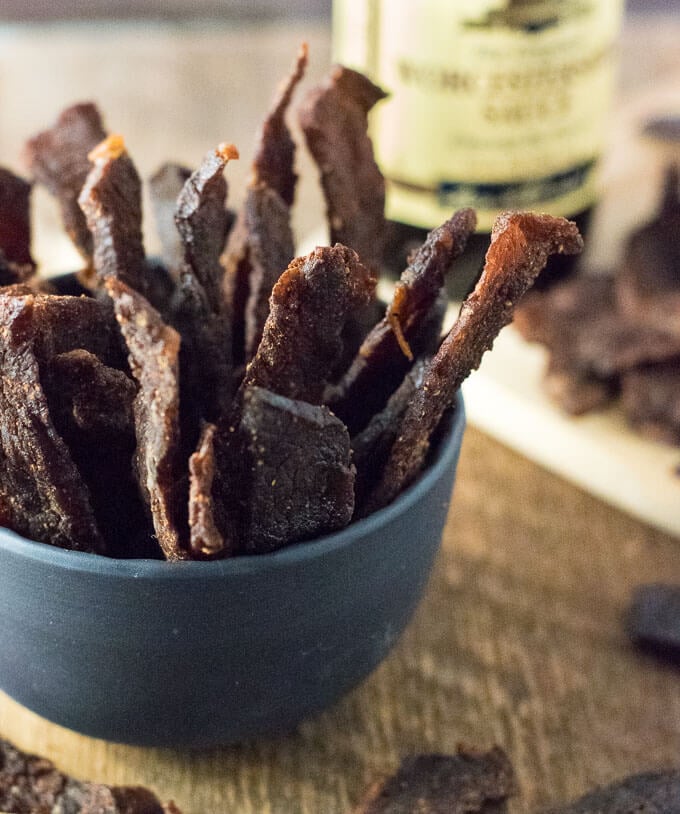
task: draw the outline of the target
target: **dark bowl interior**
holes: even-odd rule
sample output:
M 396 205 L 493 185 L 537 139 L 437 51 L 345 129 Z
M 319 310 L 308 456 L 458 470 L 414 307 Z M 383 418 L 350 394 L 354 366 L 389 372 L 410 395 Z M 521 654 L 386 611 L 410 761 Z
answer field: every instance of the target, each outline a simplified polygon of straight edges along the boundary
M 425 587 L 446 519 L 465 423 L 463 400 L 459 394 L 454 410 L 444 418 L 440 441 L 424 474 L 390 506 L 336 533 L 270 554 L 208 562 L 166 562 L 154 560 L 122 560 L 64 550 L 26 539 L 0 528 L 0 688 L 22 704 L 50 720 L 88 735 L 125 743 L 160 746 L 211 746 L 289 730 L 305 717 L 325 708 L 367 676 L 383 659 L 408 622 Z

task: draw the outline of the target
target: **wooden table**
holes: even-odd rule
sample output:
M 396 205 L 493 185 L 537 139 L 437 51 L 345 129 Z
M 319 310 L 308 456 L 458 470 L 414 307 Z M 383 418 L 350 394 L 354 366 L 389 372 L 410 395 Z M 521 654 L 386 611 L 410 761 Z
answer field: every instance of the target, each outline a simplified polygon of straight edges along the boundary
M 641 581 L 680 581 L 680 542 L 613 510 L 470 428 L 464 443 L 457 484 L 442 547 L 425 600 L 400 643 L 373 676 L 333 708 L 304 724 L 289 737 L 197 753 L 126 747 L 85 738 L 46 722 L 0 694 L 0 734 L 25 749 L 43 754 L 77 777 L 112 783 L 146 783 L 191 814 L 294 814 L 342 814 L 376 775 L 394 768 L 402 755 L 425 750 L 452 751 L 460 741 L 481 746 L 501 743 L 515 764 L 522 790 L 514 810 L 575 796 L 587 788 L 627 773 L 680 763 L 680 671 L 634 652 L 624 634 L 622 616 L 632 588 Z M 85 95 L 101 95 L 109 120 L 129 138 L 145 173 L 169 155 L 195 164 L 198 156 L 225 137 L 248 146 L 256 123 L 300 38 L 308 38 L 313 56 L 312 77 L 322 74 L 328 59 L 328 32 L 298 27 L 181 32 L 168 27 L 138 30 L 28 32 L 3 43 L 0 71 L 33 72 L 8 87 L 0 131 L 0 147 L 5 155 L 16 154 L 21 138 L 50 120 L 62 104 Z M 641 33 L 678 43 L 668 25 L 641 27 L 624 40 L 629 61 L 633 51 L 642 53 L 629 86 L 637 87 L 640 67 L 667 77 L 668 63 L 662 48 L 651 49 Z M 320 212 L 313 176 L 301 189 L 300 229 L 312 227 L 309 212 Z M 224 85 L 243 94 L 237 110 L 225 95 L 223 108 L 214 104 Z M 119 71 L 134 78 L 134 95 L 105 61 L 115 59 Z M 206 58 L 210 76 L 196 86 L 198 57 Z M 236 190 L 246 172 L 243 166 L 228 173 Z M 47 207 L 45 235 L 51 230 Z

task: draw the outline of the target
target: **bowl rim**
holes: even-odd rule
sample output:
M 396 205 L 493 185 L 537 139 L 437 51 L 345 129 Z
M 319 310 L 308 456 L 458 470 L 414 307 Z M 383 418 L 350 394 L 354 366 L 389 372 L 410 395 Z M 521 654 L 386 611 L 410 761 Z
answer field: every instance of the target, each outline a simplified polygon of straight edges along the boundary
M 71 550 L 26 538 L 9 529 L 0 527 L 0 553 L 7 552 L 28 560 L 36 560 L 64 570 L 117 577 L 165 579 L 185 579 L 189 576 L 193 577 L 221 579 L 228 575 L 261 573 L 315 559 L 349 545 L 358 538 L 366 536 L 404 513 L 426 493 L 441 476 L 459 452 L 466 423 L 464 400 L 460 388 L 451 411 L 442 418 L 451 422 L 426 470 L 389 505 L 335 532 L 290 545 L 273 552 L 254 555 L 241 555 L 215 560 L 186 560 L 170 562 L 165 560 L 146 558 L 114 558 L 92 553 Z

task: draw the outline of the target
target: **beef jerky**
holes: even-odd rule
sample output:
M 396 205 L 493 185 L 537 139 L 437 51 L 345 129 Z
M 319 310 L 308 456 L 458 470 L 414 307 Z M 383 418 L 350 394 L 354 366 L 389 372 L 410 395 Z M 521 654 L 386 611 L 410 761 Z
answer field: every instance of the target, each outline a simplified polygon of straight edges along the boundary
M 680 814 L 680 770 L 670 770 L 663 772 L 651 772 L 631 776 L 607 786 L 590 792 L 572 803 L 544 810 L 543 814 L 643 814 Z
M 354 505 L 354 469 L 351 464 L 350 440 L 346 428 L 327 408 L 285 398 L 258 387 L 245 390 L 240 422 L 237 432 L 240 446 L 238 487 L 242 494 L 240 509 L 242 547 L 248 553 L 261 553 L 342 528 L 350 522 Z
M 646 651 L 680 664 L 680 586 L 661 584 L 649 584 L 636 587 L 627 615 L 626 626 L 629 636 L 636 645 Z
M 142 234 L 141 181 L 133 163 L 127 153 L 122 136 L 112 135 L 92 150 L 88 156 L 94 165 L 88 175 L 78 199 L 93 237 L 93 261 L 99 286 L 109 278 L 117 279 L 144 295 L 149 295 L 145 271 L 146 265 Z
M 550 254 L 574 254 L 580 251 L 583 244 L 576 225 L 561 218 L 527 213 L 507 213 L 498 217 L 494 226 L 483 272 L 473 292 L 466 298 L 456 322 L 428 366 L 421 388 L 417 390 L 404 416 L 398 437 L 392 449 L 381 480 L 367 502 L 371 511 L 387 504 L 419 474 L 425 462 L 433 435 L 445 411 L 453 405 L 458 388 L 470 372 L 478 367 L 485 351 L 490 349 L 498 332 L 511 321 L 515 305 L 544 267 Z
M 329 372 L 342 351 L 342 330 L 350 314 L 369 303 L 374 295 L 375 279 L 351 249 L 337 245 L 331 248 L 317 248 L 307 256 L 295 259 L 281 276 L 273 289 L 270 302 L 270 312 L 257 353 L 246 369 L 243 386 L 257 385 L 289 398 L 315 403 L 320 403 Z
M 42 388 L 36 350 L 38 332 L 34 296 L 10 296 L 0 293 L 0 411 L 3 417 L 3 425 L 0 437 L 0 498 L 2 524 L 26 537 L 66 548 L 104 553 L 105 545 L 96 521 L 88 489 L 64 441 L 55 428 L 50 415 L 47 399 Z
M 35 272 L 35 264 L 30 252 L 30 224 L 29 201 L 31 185 L 8 170 L 0 167 L 0 286 L 23 282 Z
M 146 502 L 150 509 L 156 536 L 164 556 L 169 560 L 184 559 L 186 555 L 182 545 L 183 511 L 186 504 L 186 496 L 182 494 L 186 485 L 180 477 L 179 466 L 180 445 L 179 424 L 179 375 L 178 366 L 180 339 L 176 331 L 163 323 L 159 315 L 141 295 L 114 277 L 109 277 L 105 284 L 114 306 L 115 314 L 128 349 L 130 368 L 140 388 L 134 402 L 135 429 L 137 444 L 135 460 L 138 481 Z
M 680 356 L 660 364 L 643 366 L 627 372 L 621 378 L 622 405 L 628 421 L 639 431 L 655 440 L 680 446 Z
M 175 214 L 178 196 L 192 173 L 190 169 L 176 163 L 165 163 L 149 178 L 149 189 L 155 220 L 156 228 L 161 244 L 161 255 L 164 263 L 174 280 L 178 282 L 184 259 L 184 248 L 175 221 Z
M 94 250 L 92 236 L 78 202 L 78 198 L 91 168 L 88 158 L 89 152 L 107 136 L 100 115 L 95 105 L 88 103 L 73 105 L 63 111 L 52 128 L 39 134 L 27 142 L 24 154 L 26 162 L 33 178 L 45 186 L 59 201 L 62 219 L 66 230 L 86 262 L 91 265 Z
M 396 774 L 371 788 L 366 797 L 354 810 L 354 814 L 501 814 L 506 810 L 506 801 L 517 791 L 512 767 L 505 753 L 497 746 L 485 753 L 460 748 L 457 755 L 423 754 L 404 759 Z
M 114 787 L 78 781 L 60 772 L 51 761 L 41 757 L 24 753 L 7 741 L 0 739 L 0 810 L 9 814 L 161 814 L 165 811 L 178 810 L 173 806 L 165 809 L 155 795 L 150 791 L 141 787 Z
M 309 149 L 321 173 L 321 180 L 327 207 L 331 243 L 340 243 L 354 249 L 365 264 L 376 272 L 382 263 L 385 226 L 384 208 L 385 196 L 384 180 L 374 160 L 372 144 L 367 134 L 367 116 L 372 107 L 387 95 L 359 72 L 340 66 L 334 66 L 329 75 L 321 85 L 308 93 L 299 111 L 299 121 Z
M 253 174 L 252 187 L 262 184 L 277 193 L 289 208 L 293 203 L 297 178 L 294 169 L 295 143 L 285 122 L 285 118 L 295 89 L 304 76 L 308 59 L 308 46 L 304 42 L 299 48 L 292 71 L 280 86 L 272 109 L 264 120 L 259 137 L 257 151 L 253 165 Z
M 618 378 L 600 378 L 589 372 L 580 371 L 571 365 L 565 365 L 553 358 L 549 362 L 544 377 L 544 388 L 549 398 L 557 404 L 568 414 L 578 416 L 606 406 L 618 395 Z
M 402 274 L 383 319 L 369 332 L 349 369 L 337 385 L 330 388 L 325 400 L 331 408 L 348 426 L 350 432 L 355 433 L 364 427 L 372 415 L 382 409 L 390 395 L 403 379 L 414 357 L 424 353 L 431 336 L 423 328 L 437 303 L 444 286 L 446 273 L 455 259 L 463 252 L 469 235 L 475 230 L 476 218 L 473 210 L 465 209 L 457 212 L 441 226 L 431 232 L 419 250 L 412 256 L 409 266 Z

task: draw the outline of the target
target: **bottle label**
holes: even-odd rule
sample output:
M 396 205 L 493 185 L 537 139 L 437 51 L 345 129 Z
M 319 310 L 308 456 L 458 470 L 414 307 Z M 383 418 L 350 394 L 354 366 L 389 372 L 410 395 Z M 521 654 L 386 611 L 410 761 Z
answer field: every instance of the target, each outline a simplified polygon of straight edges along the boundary
M 390 219 L 427 228 L 437 225 L 462 205 L 478 209 L 479 229 L 488 232 L 498 212 L 507 209 L 531 209 L 564 216 L 589 208 L 595 199 L 597 160 L 604 146 L 607 113 L 613 87 L 615 44 L 622 15 L 622 0 L 350 0 L 334 0 L 334 59 L 364 72 L 391 94 L 371 115 L 371 129 L 377 160 L 387 180 L 387 214 Z

